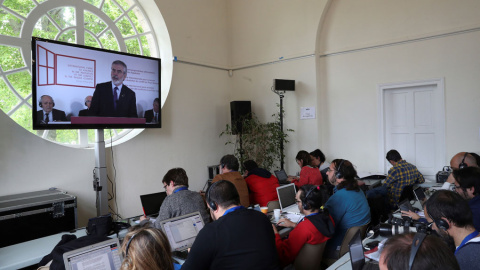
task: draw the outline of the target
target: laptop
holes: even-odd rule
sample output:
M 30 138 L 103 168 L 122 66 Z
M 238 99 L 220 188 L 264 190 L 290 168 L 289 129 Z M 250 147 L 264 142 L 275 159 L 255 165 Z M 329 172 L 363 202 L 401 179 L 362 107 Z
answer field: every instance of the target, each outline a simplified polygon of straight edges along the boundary
M 116 270 L 120 269 L 123 259 L 123 258 L 118 238 L 114 238 L 92 245 L 64 253 L 63 257 L 66 270 L 89 269 L 107 269 Z
M 368 270 L 379 269 L 379 267 L 378 263 L 369 261 L 367 262 L 366 263 L 365 256 L 360 233 L 359 229 L 349 243 L 349 249 L 351 265 L 352 270 Z
M 275 170 L 274 173 L 279 182 L 279 184 L 288 184 L 291 183 L 287 180 L 288 176 L 284 170 Z
M 157 192 L 159 193 L 154 193 L 150 194 L 140 195 L 140 198 L 144 214 L 148 217 L 155 218 L 158 216 L 161 205 L 166 197 L 167 196 L 166 192 Z
M 418 201 L 420 202 L 423 207 L 424 200 L 426 199 L 426 193 L 425 195 L 424 190 L 422 187 L 418 187 L 414 189 L 413 192 L 417 200 Z
M 281 186 L 276 188 L 277 190 L 277 194 L 279 199 L 280 209 L 284 212 L 291 212 L 300 213 L 300 212 L 295 200 L 296 190 L 295 186 L 292 182 L 291 184 Z
M 169 241 L 174 256 L 180 257 L 181 259 L 185 259 L 188 254 L 187 249 L 192 246 L 200 230 L 204 227 L 204 223 L 199 211 L 188 214 L 161 221 L 161 228 L 166 235 Z

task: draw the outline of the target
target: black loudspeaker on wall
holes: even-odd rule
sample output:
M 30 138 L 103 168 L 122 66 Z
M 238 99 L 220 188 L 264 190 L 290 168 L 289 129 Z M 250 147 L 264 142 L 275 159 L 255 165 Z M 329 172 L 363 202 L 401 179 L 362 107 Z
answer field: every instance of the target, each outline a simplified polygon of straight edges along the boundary
M 274 79 L 274 90 L 289 91 L 295 91 L 295 80 L 276 79 Z
M 243 120 L 252 118 L 251 111 L 251 101 L 231 101 L 230 104 L 231 118 L 232 134 L 236 134 L 241 133 L 243 132 L 243 128 L 242 126 Z

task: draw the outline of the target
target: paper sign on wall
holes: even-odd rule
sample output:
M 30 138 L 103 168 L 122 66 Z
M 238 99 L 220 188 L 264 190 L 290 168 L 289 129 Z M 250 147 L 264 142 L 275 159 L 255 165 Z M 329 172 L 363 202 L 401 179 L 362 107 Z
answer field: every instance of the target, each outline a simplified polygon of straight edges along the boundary
M 316 118 L 315 107 L 301 107 L 301 118 L 299 119 L 314 119 Z

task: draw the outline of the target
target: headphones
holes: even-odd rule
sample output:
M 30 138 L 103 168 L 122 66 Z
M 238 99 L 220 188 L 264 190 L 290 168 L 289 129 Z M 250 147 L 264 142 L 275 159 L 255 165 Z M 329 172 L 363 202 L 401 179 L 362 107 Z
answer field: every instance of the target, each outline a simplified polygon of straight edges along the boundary
M 412 268 L 415 257 L 420 247 L 427 235 L 424 233 L 416 233 L 413 239 L 409 260 L 409 270 L 413 269 Z
M 129 247 L 133 239 L 137 234 L 136 232 L 135 235 L 134 233 L 128 241 L 126 247 L 125 257 L 128 257 L 128 253 Z
M 43 95 L 40 97 L 39 106 L 39 107 L 43 108 L 41 100 L 44 96 L 48 96 L 47 95 Z M 52 97 L 52 101 L 53 105 L 52 107 L 56 106 L 55 105 L 55 103 Z
M 341 169 L 342 169 L 342 166 L 345 160 L 343 158 L 339 164 L 336 169 L 335 176 L 338 180 L 339 179 L 344 177 L 343 173 Z
M 429 215 L 430 217 L 439 229 L 441 229 L 445 231 L 449 229 L 449 225 L 448 222 L 441 218 L 437 220 L 435 219 L 430 215 Z M 427 212 L 430 212 L 428 208 L 427 204 L 425 204 L 425 209 L 426 207 Z
M 306 194 L 302 201 L 302 206 L 304 210 L 309 210 L 311 207 L 307 202 L 308 197 L 313 190 L 321 188 L 318 186 L 313 186 Z
M 465 152 L 465 155 L 464 155 L 462 160 L 460 164 L 459 165 L 459 169 L 463 169 L 469 166 L 465 163 L 465 158 L 467 157 L 468 153 L 469 152 Z
M 216 203 L 210 199 L 210 195 L 211 191 L 212 188 L 217 185 L 218 182 L 216 182 L 212 184 L 208 190 L 206 198 L 207 200 L 207 202 L 210 208 L 214 211 L 216 211 L 218 207 Z

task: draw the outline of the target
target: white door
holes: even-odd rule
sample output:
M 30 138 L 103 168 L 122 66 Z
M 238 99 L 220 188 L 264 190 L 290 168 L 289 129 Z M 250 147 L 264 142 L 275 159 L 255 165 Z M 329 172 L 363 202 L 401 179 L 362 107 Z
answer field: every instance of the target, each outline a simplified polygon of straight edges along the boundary
M 382 160 L 382 168 L 386 173 L 391 166 L 386 160 L 384 155 L 391 149 L 396 149 L 407 162 L 414 164 L 427 179 L 434 180 L 437 172 L 443 168 L 445 161 L 445 118 L 444 101 L 443 80 L 429 80 L 431 81 L 413 82 L 396 84 L 382 85 L 380 87 L 382 99 L 381 102 L 383 123 L 381 132 L 383 135 L 382 146 L 383 151 Z

